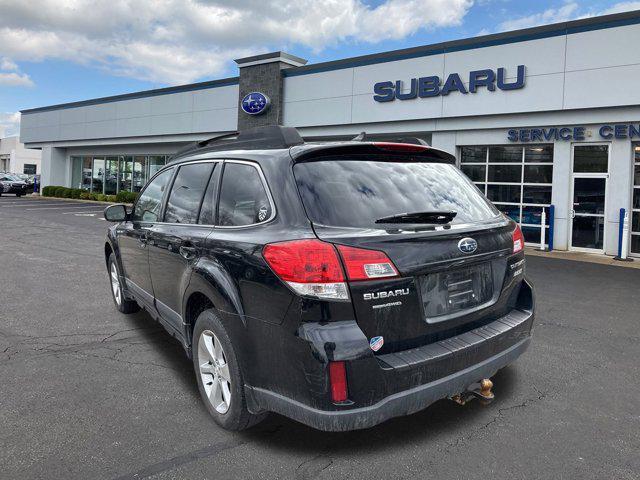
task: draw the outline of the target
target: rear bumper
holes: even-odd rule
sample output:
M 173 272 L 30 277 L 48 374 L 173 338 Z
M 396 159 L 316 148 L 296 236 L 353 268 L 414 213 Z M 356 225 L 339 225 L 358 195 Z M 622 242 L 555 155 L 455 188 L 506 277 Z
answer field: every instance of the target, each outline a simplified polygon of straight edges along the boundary
M 394 394 L 371 406 L 339 411 L 328 411 L 316 409 L 267 390 L 248 387 L 253 397 L 264 409 L 279 413 L 312 427 L 326 431 L 343 431 L 369 428 L 394 417 L 408 415 L 424 409 L 436 401 L 465 391 L 467 387 L 481 379 L 493 376 L 497 371 L 513 362 L 526 350 L 530 343 L 530 335 L 505 350 L 481 362 L 447 376 L 415 388 Z
M 274 391 L 266 385 L 246 386 L 248 408 L 255 413 L 266 410 L 276 412 L 321 430 L 330 431 L 342 431 L 368 428 L 395 417 L 411 414 L 427 407 L 435 401 L 465 392 L 475 383 L 494 375 L 497 371 L 515 361 L 529 346 L 535 310 L 535 299 L 532 285 L 526 280 L 521 283 L 513 307 L 505 314 L 471 330 L 411 349 L 376 356 L 369 347 L 369 341 L 355 322 L 350 321 L 306 324 L 298 330 L 299 342 L 288 350 L 288 361 L 278 366 L 279 371 L 287 370 L 293 379 L 302 372 L 305 378 L 297 378 L 294 390 L 279 389 Z M 331 403 L 327 367 L 329 361 L 346 361 L 349 401 L 342 404 Z M 305 344 L 312 347 L 310 356 L 294 349 Z M 294 356 L 303 360 L 291 362 Z

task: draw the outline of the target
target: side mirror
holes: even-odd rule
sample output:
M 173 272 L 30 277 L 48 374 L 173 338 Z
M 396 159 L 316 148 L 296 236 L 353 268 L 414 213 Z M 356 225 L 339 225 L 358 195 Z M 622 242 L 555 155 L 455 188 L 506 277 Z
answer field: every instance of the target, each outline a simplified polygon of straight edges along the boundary
M 127 213 L 125 205 L 121 204 L 114 204 L 116 205 L 111 205 L 107 207 L 104 211 L 104 217 L 107 221 L 114 222 L 122 222 L 127 220 Z

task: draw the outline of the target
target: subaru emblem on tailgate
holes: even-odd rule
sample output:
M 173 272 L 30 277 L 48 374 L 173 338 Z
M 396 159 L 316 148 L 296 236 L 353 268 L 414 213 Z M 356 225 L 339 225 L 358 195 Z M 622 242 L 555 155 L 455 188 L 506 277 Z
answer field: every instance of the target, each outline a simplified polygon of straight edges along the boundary
M 467 254 L 475 252 L 477 249 L 477 241 L 472 238 L 467 237 L 462 239 L 458 242 L 458 249 L 463 253 L 467 253 Z

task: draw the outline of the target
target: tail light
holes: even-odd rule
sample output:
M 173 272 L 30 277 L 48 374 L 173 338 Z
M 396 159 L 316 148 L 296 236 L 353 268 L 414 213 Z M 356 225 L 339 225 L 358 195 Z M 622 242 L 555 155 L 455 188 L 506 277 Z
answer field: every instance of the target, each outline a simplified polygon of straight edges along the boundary
M 430 149 L 430 147 L 423 145 L 403 143 L 383 142 L 374 142 L 373 145 L 381 150 L 399 152 L 422 152 Z
M 519 225 L 520 224 L 516 224 L 516 228 L 514 230 L 512 234 L 513 244 L 513 253 L 518 253 L 524 249 L 524 239 L 523 234 Z
M 329 373 L 332 401 L 336 403 L 346 401 L 348 397 L 345 361 L 329 362 Z
M 395 277 L 398 276 L 398 271 L 391 261 L 384 252 L 370 250 L 338 245 L 338 250 L 342 258 L 346 271 L 349 280 L 354 281 L 376 279 Z
M 332 244 L 313 239 L 297 240 L 266 245 L 263 250 L 263 256 L 276 275 L 285 282 L 296 292 L 302 295 L 323 299 L 336 300 L 348 300 L 349 296 L 344 274 L 337 251 Z

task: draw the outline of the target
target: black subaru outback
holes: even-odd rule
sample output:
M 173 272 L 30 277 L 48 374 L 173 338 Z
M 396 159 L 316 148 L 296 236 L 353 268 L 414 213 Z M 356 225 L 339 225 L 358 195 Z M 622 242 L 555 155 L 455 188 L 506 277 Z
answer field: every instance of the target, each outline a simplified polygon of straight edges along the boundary
M 130 212 L 124 205 L 109 206 L 105 218 L 118 223 L 109 229 L 104 248 L 114 301 L 120 312 L 131 313 L 142 307 L 182 344 L 193 363 L 201 396 L 215 420 L 225 428 L 237 430 L 251 426 L 272 411 L 319 429 L 336 431 L 366 428 L 394 417 L 418 412 L 439 399 L 450 398 L 462 403 L 473 397 L 492 399 L 490 376 L 519 357 L 529 345 L 534 312 L 534 291 L 524 275 L 524 239 L 518 225 L 500 213 L 456 167 L 454 156 L 421 144 L 368 142 L 305 143 L 294 128 L 266 127 L 201 142 L 177 155 L 150 180 Z

